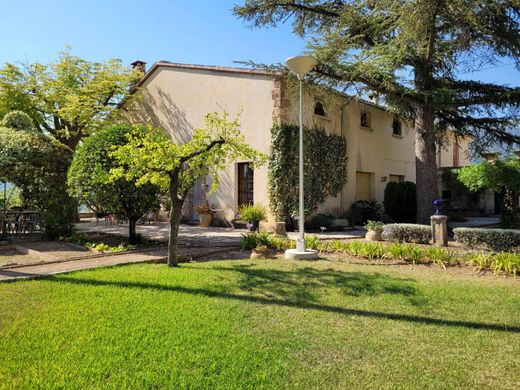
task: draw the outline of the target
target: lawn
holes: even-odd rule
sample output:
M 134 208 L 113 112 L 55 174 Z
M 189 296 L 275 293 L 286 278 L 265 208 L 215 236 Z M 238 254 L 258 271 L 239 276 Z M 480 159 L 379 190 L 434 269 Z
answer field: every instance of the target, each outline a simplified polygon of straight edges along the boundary
M 262 261 L 219 261 L 184 265 L 174 270 L 162 265 L 145 264 L 78 272 L 39 280 L 0 284 L 0 388 L 309 388 L 441 388 L 518 389 L 520 368 L 520 282 L 514 279 L 449 273 L 438 268 L 324 262 Z

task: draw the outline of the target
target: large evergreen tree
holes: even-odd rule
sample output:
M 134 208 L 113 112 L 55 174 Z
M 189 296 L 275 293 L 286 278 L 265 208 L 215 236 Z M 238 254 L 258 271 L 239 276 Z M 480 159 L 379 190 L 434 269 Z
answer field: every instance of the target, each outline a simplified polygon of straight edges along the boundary
M 292 20 L 295 33 L 308 39 L 310 51 L 320 61 L 314 72 L 315 80 L 337 89 L 347 90 L 359 86 L 367 93 L 379 94 L 388 108 L 411 120 L 416 134 L 415 145 L 418 201 L 417 214 L 419 223 L 429 223 L 433 201 L 437 196 L 436 138 L 450 128 L 458 135 L 475 137 L 474 147 L 483 148 L 500 143 L 512 144 L 520 142 L 520 137 L 511 132 L 519 120 L 520 88 L 463 79 L 469 72 L 495 65 L 505 60 L 520 68 L 520 0 L 299 0 L 246 0 L 234 9 L 235 14 L 257 26 L 270 26 Z

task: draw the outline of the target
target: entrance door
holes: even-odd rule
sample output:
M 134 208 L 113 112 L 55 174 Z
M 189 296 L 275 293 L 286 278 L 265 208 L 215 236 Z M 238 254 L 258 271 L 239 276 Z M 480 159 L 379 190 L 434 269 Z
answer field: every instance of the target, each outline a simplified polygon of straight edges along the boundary
M 254 172 L 249 163 L 238 163 L 238 205 L 239 207 L 244 204 L 253 204 L 253 186 Z
M 356 196 L 355 200 L 372 200 L 372 180 L 373 174 L 364 172 L 356 172 Z

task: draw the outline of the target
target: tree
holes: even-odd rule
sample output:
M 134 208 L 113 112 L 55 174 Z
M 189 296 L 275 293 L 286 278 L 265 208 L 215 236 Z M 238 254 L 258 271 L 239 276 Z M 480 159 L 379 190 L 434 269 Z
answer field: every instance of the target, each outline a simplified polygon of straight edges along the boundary
M 78 146 L 68 173 L 68 186 L 70 194 L 86 204 L 93 210 L 117 213 L 127 218 L 129 222 L 129 242 L 134 245 L 137 241 L 136 226 L 138 219 L 151 210 L 160 208 L 160 190 L 159 186 L 147 183 L 137 186 L 134 181 L 130 180 L 123 176 L 115 180 L 110 180 L 110 170 L 118 167 L 118 161 L 111 154 L 115 148 L 126 144 L 129 136 L 133 133 L 134 129 L 132 125 L 117 125 L 98 131 L 86 139 Z M 139 132 L 146 132 L 147 128 L 142 128 Z
M 419 0 L 405 1 L 383 0 L 245 0 L 243 5 L 234 7 L 234 13 L 257 27 L 277 25 L 291 18 L 295 34 L 309 39 L 309 49 L 320 61 L 314 72 L 314 81 L 345 92 L 358 87 L 367 93 L 379 94 L 389 109 L 411 120 L 416 135 L 415 142 L 417 186 L 417 215 L 419 223 L 428 223 L 433 210 L 432 203 L 438 197 L 436 160 L 436 138 L 450 129 L 458 136 L 472 136 L 475 140 L 473 146 L 479 150 L 497 143 L 520 143 L 520 137 L 510 132 L 519 118 L 520 88 L 492 84 L 464 78 L 465 73 L 491 66 L 504 59 L 520 66 L 520 44 L 519 33 L 520 3 L 516 0 Z
M 131 70 L 123 66 L 119 60 L 110 60 L 104 63 L 87 61 L 72 55 L 68 50 L 59 54 L 57 61 L 49 64 L 38 63 L 21 65 L 7 63 L 0 70 L 0 116 L 16 109 L 22 111 L 29 115 L 38 131 L 51 137 L 65 146 L 62 151 L 67 154 L 73 153 L 81 139 L 92 133 L 118 115 L 116 107 L 128 94 L 135 81 L 141 76 L 141 72 L 135 69 Z M 56 167 L 65 185 L 70 159 L 62 159 L 65 165 Z M 69 204 L 73 214 L 69 217 L 73 220 L 75 213 L 75 203 L 73 199 L 61 199 Z
M 202 175 L 208 174 L 213 176 L 212 191 L 218 187 L 218 174 L 225 166 L 228 161 L 240 159 L 250 161 L 254 164 L 259 164 L 265 161 L 265 156 L 253 149 L 245 142 L 237 119 L 229 120 L 229 115 L 225 112 L 222 117 L 215 113 L 205 115 L 206 128 L 194 130 L 191 140 L 184 144 L 178 144 L 171 141 L 162 129 L 152 128 L 134 127 L 128 137 L 128 142 L 116 148 L 112 155 L 118 162 L 119 166 L 111 170 L 111 180 L 116 181 L 122 178 L 135 182 L 138 187 L 147 184 L 157 185 L 168 191 L 171 204 L 169 219 L 170 225 L 168 260 L 168 266 L 177 266 L 177 240 L 182 207 L 188 193 Z
M 0 179 L 13 184 L 21 190 L 24 204 L 42 211 L 44 219 L 45 233 L 47 237 L 53 239 L 70 234 L 72 227 L 70 217 L 70 204 L 63 200 L 66 195 L 65 178 L 61 176 L 63 172 L 59 167 L 70 164 L 71 154 L 69 149 L 52 139 L 29 129 L 25 130 L 0 127 Z
M 458 180 L 471 191 L 475 192 L 484 189 L 491 189 L 496 192 L 503 191 L 504 195 L 502 201 L 501 216 L 503 227 L 518 227 L 517 214 L 517 194 L 520 193 L 520 161 L 518 158 L 510 157 L 504 160 L 497 160 L 492 162 L 486 161 L 454 170 Z

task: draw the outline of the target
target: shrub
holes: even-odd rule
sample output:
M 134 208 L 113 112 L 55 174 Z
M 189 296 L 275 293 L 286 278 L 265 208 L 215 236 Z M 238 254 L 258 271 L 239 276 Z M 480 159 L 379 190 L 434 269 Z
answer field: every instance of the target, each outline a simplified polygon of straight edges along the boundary
M 520 246 L 520 230 L 502 229 L 478 228 L 454 228 L 454 234 L 455 240 L 471 248 L 484 248 L 499 252 L 502 251 L 506 252 L 511 250 L 516 247 Z
M 335 216 L 328 214 L 318 214 L 316 215 L 309 219 L 311 220 L 305 222 L 305 228 L 308 229 L 320 229 L 321 227 L 325 227 L 327 228 L 331 227 L 335 220 Z
M 404 242 L 426 244 L 432 239 L 432 234 L 430 225 L 406 224 L 389 224 L 384 226 L 383 233 L 383 239 L 388 241 L 399 242 Z
M 381 215 L 381 207 L 375 201 L 359 200 L 351 204 L 347 214 L 347 218 L 351 223 L 352 225 L 356 225 L 360 224 L 363 225 L 369 220 L 379 220 Z
M 295 242 L 286 238 L 278 237 L 269 233 L 265 232 L 250 232 L 250 233 L 242 235 L 241 240 L 241 249 L 246 250 L 251 250 L 256 248 L 260 246 L 264 246 L 268 248 L 274 249 L 279 251 L 295 247 Z M 313 236 L 306 236 L 306 243 L 309 247 L 308 238 Z
M 252 232 L 247 234 L 243 234 L 241 238 L 241 249 L 246 250 L 251 250 L 259 246 L 270 246 L 270 242 L 271 242 L 269 233 L 265 232 L 257 233 L 259 232 Z
M 386 186 L 384 193 L 384 208 L 386 213 L 391 217 L 393 221 L 400 223 L 412 223 L 416 221 L 416 185 L 412 182 L 407 181 L 405 182 L 389 182 Z
M 306 248 L 313 249 L 318 249 L 320 241 L 318 236 L 314 235 L 306 235 L 305 238 L 305 244 Z
M 372 230 L 382 232 L 384 226 L 383 222 L 368 220 L 365 226 L 364 226 L 366 230 Z
M 259 204 L 253 204 L 255 205 L 248 204 L 244 204 L 239 208 L 238 212 L 242 220 L 252 223 L 255 230 L 257 230 L 260 221 L 267 221 L 267 209 L 263 205 Z
M 5 127 L 10 128 L 17 130 L 30 130 L 34 128 L 33 122 L 29 115 L 22 111 L 11 111 L 5 115 L 3 119 L 1 124 Z

